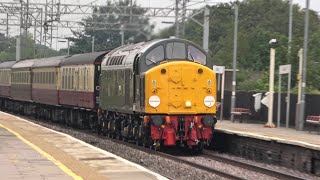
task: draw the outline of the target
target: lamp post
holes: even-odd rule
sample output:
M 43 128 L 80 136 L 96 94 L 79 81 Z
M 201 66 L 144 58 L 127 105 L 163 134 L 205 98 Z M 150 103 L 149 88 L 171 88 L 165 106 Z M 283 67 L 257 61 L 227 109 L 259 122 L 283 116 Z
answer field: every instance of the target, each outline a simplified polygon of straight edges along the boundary
M 303 53 L 302 68 L 301 87 L 300 98 L 300 103 L 301 104 L 297 105 L 298 109 L 297 111 L 298 115 L 298 120 L 297 130 L 303 130 L 304 125 L 305 109 L 305 96 L 306 78 L 306 74 L 307 68 L 306 70 L 307 62 L 307 58 L 308 42 L 309 24 L 309 5 L 310 1 L 308 0 L 306 0 L 305 20 L 304 33 L 304 42 Z
M 277 44 L 277 40 L 275 39 L 273 39 L 269 41 L 270 49 L 270 68 L 269 83 L 269 87 L 268 112 L 268 121 L 266 125 L 265 123 L 265 127 L 273 128 L 276 127 L 273 123 L 273 103 L 274 97 L 273 99 L 274 89 L 274 81 L 275 63 L 275 52 L 276 52 L 275 48 Z
M 238 31 L 238 6 L 239 5 L 235 4 L 234 9 L 235 16 L 234 27 L 234 39 L 233 56 L 233 68 L 232 85 L 232 89 L 231 106 L 231 111 L 232 112 L 235 106 L 236 100 L 236 72 L 237 54 L 237 41 L 238 35 L 237 37 Z M 231 120 L 233 123 L 234 119 L 234 115 L 231 113 Z
M 95 36 L 92 36 L 92 52 L 96 51 L 95 50 Z

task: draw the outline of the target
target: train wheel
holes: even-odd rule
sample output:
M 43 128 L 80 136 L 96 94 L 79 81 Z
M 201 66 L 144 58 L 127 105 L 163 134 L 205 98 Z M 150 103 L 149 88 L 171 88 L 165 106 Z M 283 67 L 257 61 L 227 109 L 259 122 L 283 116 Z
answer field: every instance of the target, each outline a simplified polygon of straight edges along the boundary
M 111 138 L 111 133 L 109 132 L 107 132 L 106 135 L 108 138 Z
M 197 146 L 194 146 L 193 149 L 194 153 L 198 154 L 202 153 L 202 152 L 204 148 L 204 142 L 202 141 L 200 141 Z
M 157 151 L 159 151 L 161 146 L 160 142 L 158 141 L 160 140 L 156 140 L 152 143 L 150 143 L 150 149 Z
M 116 135 L 116 139 L 119 140 L 123 139 L 122 138 L 120 134 L 118 132 Z
M 123 136 L 122 139 L 123 142 L 128 142 L 128 138 Z
M 142 146 L 146 148 L 148 148 L 150 143 L 149 138 L 145 137 L 144 137 L 142 141 Z
M 137 138 L 135 141 L 135 144 L 138 146 L 142 145 L 141 144 L 141 140 Z

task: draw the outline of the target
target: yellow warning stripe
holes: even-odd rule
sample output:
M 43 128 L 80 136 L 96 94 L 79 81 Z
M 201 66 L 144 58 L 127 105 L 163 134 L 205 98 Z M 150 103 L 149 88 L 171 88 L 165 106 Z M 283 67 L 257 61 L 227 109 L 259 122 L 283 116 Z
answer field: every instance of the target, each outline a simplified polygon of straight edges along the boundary
M 82 177 L 77 175 L 71 170 L 59 161 L 57 160 L 52 156 L 44 151 L 40 148 L 29 141 L 23 137 L 18 133 L 5 126 L 0 123 L 0 127 L 1 127 L 5 129 L 13 134 L 22 141 L 27 144 L 38 152 L 52 162 L 56 165 L 64 172 L 68 175 L 72 177 L 73 179 L 78 180 L 82 180 Z

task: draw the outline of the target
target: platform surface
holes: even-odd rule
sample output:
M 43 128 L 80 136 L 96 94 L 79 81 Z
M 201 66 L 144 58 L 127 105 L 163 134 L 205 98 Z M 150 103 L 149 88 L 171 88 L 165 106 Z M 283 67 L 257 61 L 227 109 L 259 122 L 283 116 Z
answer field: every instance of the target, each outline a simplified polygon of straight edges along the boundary
M 57 179 L 66 180 L 73 179 L 67 175 L 52 162 L 47 159 L 40 154 L 15 136 L 15 135 L 0 126 L 0 166 L 1 178 L 10 180 L 15 179 Z
M 219 120 L 216 125 L 216 130 L 226 133 L 231 134 L 236 134 L 242 136 L 259 139 L 270 141 L 271 140 L 276 141 L 280 143 L 295 145 L 304 147 L 316 150 L 320 150 L 320 135 L 316 133 L 310 133 L 307 131 L 298 131 L 294 129 L 288 128 L 279 127 L 275 128 L 268 128 L 261 124 L 256 124 L 248 123 L 244 122 L 240 123 L 238 121 L 232 122 L 229 120 Z
M 76 139 L 68 135 L 48 129 L 32 123 L 20 118 L 4 113 L 0 111 L 0 169 L 1 179 L 30 179 L 34 180 L 57 179 L 61 180 L 70 179 L 123 179 L 166 179 L 158 174 L 150 171 L 143 167 L 123 159 L 120 157 Z

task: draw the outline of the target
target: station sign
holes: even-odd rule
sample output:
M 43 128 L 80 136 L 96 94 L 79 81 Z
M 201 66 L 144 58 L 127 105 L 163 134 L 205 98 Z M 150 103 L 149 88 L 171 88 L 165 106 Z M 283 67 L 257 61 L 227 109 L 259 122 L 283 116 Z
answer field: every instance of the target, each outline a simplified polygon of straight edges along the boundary
M 215 73 L 219 74 L 223 74 L 225 70 L 225 66 L 213 66 L 213 71 L 214 69 Z
M 287 64 L 289 65 L 280 65 L 279 68 L 279 74 L 282 74 L 280 75 L 285 74 L 289 74 L 291 71 L 291 64 Z

